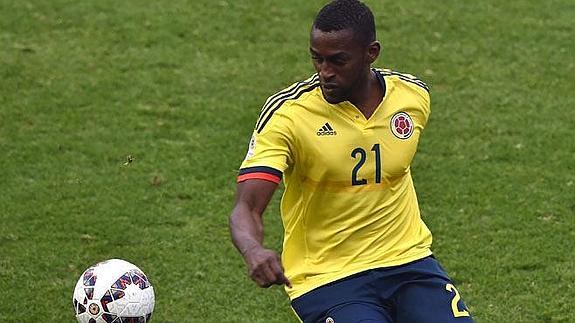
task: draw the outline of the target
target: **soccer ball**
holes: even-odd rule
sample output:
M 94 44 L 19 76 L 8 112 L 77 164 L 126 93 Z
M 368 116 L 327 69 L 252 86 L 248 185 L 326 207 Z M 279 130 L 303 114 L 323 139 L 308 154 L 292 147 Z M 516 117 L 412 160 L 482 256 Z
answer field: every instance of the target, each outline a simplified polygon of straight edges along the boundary
M 126 261 L 118 259 L 111 259 L 97 264 L 88 268 L 81 276 L 76 285 L 73 296 L 73 304 L 76 317 L 79 323 L 145 323 L 150 322 L 155 303 L 154 289 L 145 274 L 136 266 Z

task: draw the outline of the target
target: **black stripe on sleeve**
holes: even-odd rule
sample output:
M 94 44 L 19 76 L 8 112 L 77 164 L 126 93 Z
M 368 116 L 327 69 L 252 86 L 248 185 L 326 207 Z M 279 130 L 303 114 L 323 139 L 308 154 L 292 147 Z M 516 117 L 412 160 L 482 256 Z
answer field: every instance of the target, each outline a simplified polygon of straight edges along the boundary
M 427 85 L 421 81 L 408 78 L 404 76 L 398 75 L 397 75 L 400 79 L 416 85 L 417 85 L 422 88 L 428 92 L 429 92 L 429 89 Z
M 277 176 L 281 179 L 283 174 L 282 172 L 274 168 L 265 166 L 257 166 L 255 167 L 251 167 L 243 168 L 239 170 L 239 175 L 242 175 L 252 173 L 266 173 L 271 174 Z
M 400 79 L 407 82 L 414 84 L 422 88 L 428 92 L 429 92 L 429 88 L 426 83 L 417 78 L 413 77 L 413 78 L 401 73 L 389 70 L 383 69 L 374 69 L 382 76 L 396 76 Z
M 276 111 L 288 100 L 293 100 L 298 99 L 302 95 L 313 90 L 319 86 L 319 83 L 315 83 L 308 87 L 299 91 L 295 96 L 286 98 L 284 99 L 276 105 L 276 107 L 271 110 L 267 117 L 263 121 L 257 129 L 257 133 L 259 133 L 263 130 L 265 126 L 269 121 L 275 112 Z
M 317 81 L 319 76 L 316 74 L 305 81 L 299 82 L 295 87 L 287 89 L 278 93 L 271 97 L 263 107 L 260 113 L 260 117 L 256 125 L 256 128 L 259 128 L 264 117 L 272 108 L 275 105 L 279 102 L 282 103 L 284 103 L 279 101 L 287 99 L 292 96 L 296 93 L 303 87 Z

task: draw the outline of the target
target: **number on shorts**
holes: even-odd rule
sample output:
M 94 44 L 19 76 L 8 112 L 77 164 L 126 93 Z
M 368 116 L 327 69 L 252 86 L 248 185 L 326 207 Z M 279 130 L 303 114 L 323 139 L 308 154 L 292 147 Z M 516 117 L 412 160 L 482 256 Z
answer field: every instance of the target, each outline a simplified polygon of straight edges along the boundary
M 464 311 L 459 310 L 457 305 L 458 303 L 461 298 L 458 291 L 457 290 L 453 284 L 446 284 L 446 290 L 454 293 L 455 294 L 451 302 L 451 305 L 454 317 L 466 317 L 470 316 L 468 312 L 469 311 L 463 310 Z

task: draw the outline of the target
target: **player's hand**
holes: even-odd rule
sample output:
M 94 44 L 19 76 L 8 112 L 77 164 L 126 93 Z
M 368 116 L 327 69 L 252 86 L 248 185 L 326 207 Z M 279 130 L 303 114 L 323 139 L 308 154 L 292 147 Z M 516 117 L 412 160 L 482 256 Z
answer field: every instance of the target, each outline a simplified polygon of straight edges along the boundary
M 266 288 L 274 284 L 280 285 L 284 284 L 290 288 L 292 287 L 290 282 L 285 275 L 280 258 L 276 252 L 262 247 L 256 247 L 245 252 L 244 257 L 248 267 L 248 273 L 251 279 L 255 281 L 260 287 Z

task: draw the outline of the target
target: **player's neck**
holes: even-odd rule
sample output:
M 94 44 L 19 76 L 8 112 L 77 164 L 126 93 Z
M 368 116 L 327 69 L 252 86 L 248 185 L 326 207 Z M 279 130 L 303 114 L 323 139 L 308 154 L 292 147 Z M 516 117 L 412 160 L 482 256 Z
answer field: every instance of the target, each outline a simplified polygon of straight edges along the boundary
M 371 69 L 370 69 L 363 82 L 357 85 L 359 86 L 352 92 L 354 93 L 350 101 L 353 105 L 354 104 L 362 113 L 368 120 L 375 111 L 381 102 L 383 98 L 383 89 L 377 77 Z

